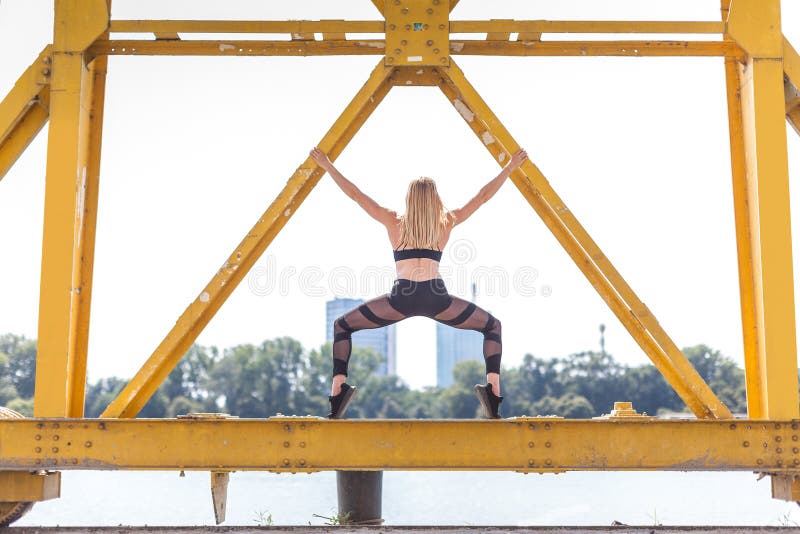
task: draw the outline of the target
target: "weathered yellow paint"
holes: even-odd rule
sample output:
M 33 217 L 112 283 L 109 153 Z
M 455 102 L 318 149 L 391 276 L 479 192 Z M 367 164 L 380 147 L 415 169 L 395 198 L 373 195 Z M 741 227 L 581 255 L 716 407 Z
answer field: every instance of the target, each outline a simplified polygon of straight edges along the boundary
M 55 6 L 53 69 L 51 81 L 50 120 L 46 177 L 43 241 L 34 411 L 37 416 L 82 416 L 82 406 L 77 412 L 73 400 L 74 391 L 83 389 L 85 380 L 85 364 L 75 359 L 79 316 L 76 304 L 79 298 L 83 241 L 85 230 L 86 188 L 89 183 L 88 175 L 93 75 L 84 58 L 83 50 L 96 39 L 108 25 L 106 0 L 81 1 L 73 0 L 57 0 Z
M 759 471 L 800 475 L 800 458 L 798 421 L 702 420 L 657 420 L 629 416 L 606 420 L 582 420 L 524 417 L 499 420 L 329 420 L 317 417 L 275 417 L 267 419 L 234 419 L 217 421 L 173 419 L 67 420 L 0 420 L 0 442 L 5 443 L 0 470 L 58 469 L 171 469 L 194 470 L 254 470 L 284 472 L 307 472 L 327 470 L 497 470 L 531 472 L 634 470 L 729 471 Z M 331 443 L 347 443 L 347 447 L 331 447 Z
M 384 14 L 386 18 L 386 56 L 385 60 L 387 65 L 416 65 L 421 66 L 434 65 L 445 66 L 449 64 L 449 31 L 448 27 L 449 11 L 448 0 L 386 0 L 384 7 Z
M 753 223 L 748 205 L 753 199 L 748 199 L 747 192 L 746 165 L 744 157 L 744 140 L 738 64 L 734 58 L 725 58 L 726 93 L 727 98 L 733 197 L 741 312 L 748 412 L 749 418 L 764 418 L 764 412 L 760 393 L 762 386 L 759 381 L 758 364 L 758 346 L 755 284 L 753 268 L 753 242 L 751 238 Z M 721 15 L 723 22 L 728 20 L 731 0 L 721 0 Z
M 625 327 L 667 380 L 698 418 L 732 418 L 729 409 L 718 399 L 661 327 L 650 311 L 633 291 L 553 189 L 534 163 L 528 160 L 510 178 L 552 232 L 556 238 Z M 444 81 L 442 90 L 501 166 L 519 146 L 453 61 L 449 69 L 439 69 Z
M 763 418 L 765 413 L 760 392 L 763 386 L 760 381 L 758 358 L 757 296 L 755 292 L 755 275 L 753 269 L 753 259 L 754 255 L 752 234 L 754 230 L 752 216 L 748 206 L 756 200 L 748 197 L 747 172 L 744 154 L 744 137 L 742 121 L 742 106 L 739 89 L 739 72 L 736 60 L 726 57 L 725 65 L 732 177 L 732 183 L 737 250 L 741 315 L 748 410 L 748 416 L 752 418 Z
M 61 479 L 60 472 L 52 472 L 38 471 L 34 472 L 22 471 L 0 471 L 0 502 L 35 502 L 53 499 L 60 497 L 60 487 Z
M 780 20 L 780 2 L 775 0 L 731 0 L 728 13 L 727 30 L 730 37 L 734 40 L 746 51 L 749 56 L 756 58 L 779 58 L 782 54 L 783 42 L 775 37 L 782 36 Z
M 71 371 L 72 375 L 69 413 L 71 417 L 82 417 L 84 413 L 87 364 L 92 291 L 93 287 L 93 272 L 99 192 L 99 178 L 101 155 L 106 82 L 108 57 L 98 57 L 88 66 L 92 82 L 89 118 L 88 149 L 85 186 L 82 210 L 83 223 L 79 240 L 79 247 L 74 258 L 75 269 L 73 283 L 74 293 L 73 306 L 77 320 L 75 328 L 75 347 Z M 105 33 L 99 38 L 107 39 L 109 33 Z M 111 0 L 106 0 L 110 12 Z
M 502 20 L 494 19 L 486 21 L 450 21 L 450 29 L 451 33 L 516 33 L 521 32 L 566 34 L 570 33 L 589 34 L 599 33 L 632 34 L 640 33 L 651 34 L 723 34 L 726 26 L 720 22 L 626 21 L 558 21 L 536 20 Z
M 150 397 L 188 349 L 202 330 L 271 242 L 274 237 L 291 217 L 324 173 L 310 157 L 295 172 L 281 192 L 198 296 L 188 307 L 152 355 L 119 395 L 103 413 L 101 417 L 135 417 Z M 394 69 L 385 67 L 382 62 L 375 68 L 367 81 L 323 138 L 318 145 L 334 161 L 377 106 L 391 87 L 390 76 Z
M 47 121 L 48 117 L 51 64 L 52 60 L 52 48 L 49 44 L 19 78 L 12 89 L 0 103 L 0 178 L 1 180 L 25 149 L 35 137 Z
M 516 33 L 521 32 L 566 34 L 570 33 L 589 34 L 637 34 L 723 34 L 726 30 L 723 22 L 665 21 L 560 21 L 499 19 L 484 21 L 449 21 L 445 19 L 450 33 Z M 283 21 L 173 20 L 112 20 L 110 26 L 111 33 L 163 33 L 167 34 L 196 33 L 261 33 L 289 34 L 310 33 L 370 33 L 381 34 L 385 32 L 385 21 L 311 20 Z M 437 7 L 431 2 L 426 2 L 423 7 Z
M 746 203 L 749 211 L 757 361 L 746 364 L 747 382 L 758 388 L 760 416 L 767 418 L 794 418 L 799 414 L 791 232 L 789 198 L 788 155 L 785 124 L 783 51 L 784 39 L 781 32 L 779 0 L 733 0 L 729 17 L 729 32 L 748 52 L 746 62 L 739 66 L 739 93 L 741 101 L 746 177 Z
M 450 40 L 450 55 L 544 56 L 590 57 L 601 56 L 640 57 L 743 57 L 743 50 L 735 42 L 697 41 L 546 41 L 524 40 L 514 41 Z M 92 45 L 89 51 L 91 55 L 158 55 L 181 56 L 317 56 L 340 55 L 384 55 L 386 51 L 384 39 L 339 40 L 328 39 L 319 41 L 295 41 L 185 40 L 114 40 L 98 42 Z
M 194 33 L 202 33 L 206 34 L 219 33 L 230 34 L 234 33 L 285 34 L 318 33 L 369 33 L 384 34 L 385 21 L 361 21 L 329 20 L 311 21 L 307 20 L 285 21 L 240 21 L 218 20 L 114 20 L 110 24 L 110 33 L 165 33 L 169 34 Z

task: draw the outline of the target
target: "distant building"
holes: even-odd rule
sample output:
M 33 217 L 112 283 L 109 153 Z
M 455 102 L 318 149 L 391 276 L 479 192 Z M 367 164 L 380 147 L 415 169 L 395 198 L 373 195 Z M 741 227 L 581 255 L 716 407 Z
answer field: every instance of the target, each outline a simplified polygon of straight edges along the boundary
M 457 362 L 467 360 L 472 360 L 483 362 L 483 334 L 473 330 L 460 329 L 436 322 L 437 354 L 437 386 L 444 388 L 453 384 L 453 370 Z M 472 283 L 472 301 L 476 300 L 476 285 Z
M 383 376 L 397 374 L 396 367 L 396 324 L 389 326 L 355 332 L 352 336 L 352 343 L 354 347 L 370 348 L 382 356 L 383 361 L 376 374 Z M 326 341 L 333 342 L 333 323 L 336 319 L 352 309 L 364 303 L 363 299 L 336 298 L 326 302 Z

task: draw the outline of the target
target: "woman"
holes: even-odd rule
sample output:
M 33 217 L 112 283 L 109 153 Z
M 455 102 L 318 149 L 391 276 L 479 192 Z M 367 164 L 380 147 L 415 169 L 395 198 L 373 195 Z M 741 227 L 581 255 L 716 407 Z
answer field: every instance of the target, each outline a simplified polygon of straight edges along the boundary
M 515 153 L 506 167 L 461 208 L 450 211 L 445 209 L 437 192 L 435 182 L 424 176 L 410 182 L 406 197 L 406 211 L 403 216 L 379 205 L 344 177 L 334 166 L 324 152 L 315 147 L 310 154 L 320 167 L 329 173 L 339 187 L 372 217 L 385 226 L 394 252 L 397 276 L 390 293 L 371 300 L 346 313 L 334 321 L 333 363 L 333 383 L 330 397 L 331 409 L 330 418 L 342 418 L 357 388 L 345 383 L 351 351 L 351 334 L 359 330 L 377 328 L 395 323 L 408 317 L 422 315 L 457 328 L 476 330 L 484 334 L 483 351 L 486 366 L 487 386 L 476 385 L 475 390 L 487 418 L 499 418 L 498 408 L 501 401 L 499 378 L 502 349 L 500 321 L 473 303 L 449 294 L 438 272 L 439 260 L 453 228 L 467 219 L 497 192 L 509 175 L 528 158 L 523 149 Z

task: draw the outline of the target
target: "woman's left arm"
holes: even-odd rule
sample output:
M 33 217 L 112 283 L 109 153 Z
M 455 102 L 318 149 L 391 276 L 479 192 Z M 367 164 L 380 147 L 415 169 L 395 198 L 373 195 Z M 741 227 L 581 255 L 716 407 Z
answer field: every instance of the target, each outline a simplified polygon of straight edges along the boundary
M 320 167 L 328 173 L 344 193 L 355 201 L 372 217 L 386 226 L 396 222 L 397 214 L 396 212 L 383 207 L 370 197 L 362 192 L 357 186 L 348 180 L 338 171 L 325 153 L 316 146 L 310 153 L 312 158 Z

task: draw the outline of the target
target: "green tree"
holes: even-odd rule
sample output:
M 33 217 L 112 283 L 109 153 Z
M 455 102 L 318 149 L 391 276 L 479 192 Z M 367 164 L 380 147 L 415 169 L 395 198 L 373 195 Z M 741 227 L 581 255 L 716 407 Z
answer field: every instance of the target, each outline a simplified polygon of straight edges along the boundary
M 8 356 L 7 365 L 0 376 L 8 377 L 20 397 L 27 398 L 32 398 L 34 394 L 36 358 L 36 341 L 27 339 L 23 336 L 11 334 L 0 335 L 0 353 Z
M 682 349 L 683 352 L 701 376 L 720 399 L 733 413 L 746 413 L 747 409 L 744 371 L 735 364 L 730 358 L 703 344 Z

